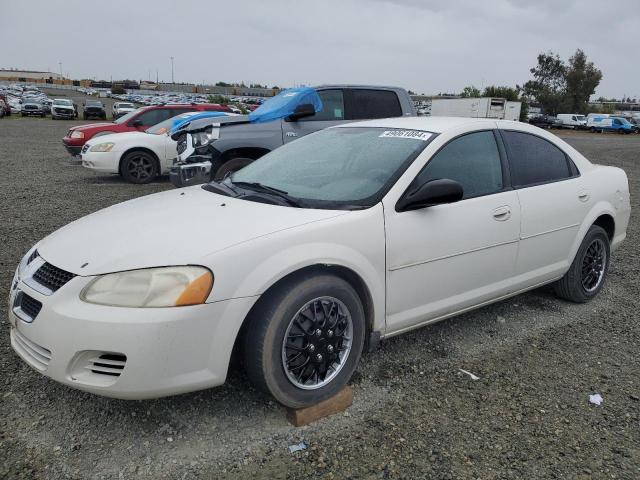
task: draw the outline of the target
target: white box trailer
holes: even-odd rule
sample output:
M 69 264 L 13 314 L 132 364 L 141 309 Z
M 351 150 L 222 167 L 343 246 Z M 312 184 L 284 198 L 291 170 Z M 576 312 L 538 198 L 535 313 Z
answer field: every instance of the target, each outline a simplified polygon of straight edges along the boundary
M 521 102 L 511 102 L 503 98 L 487 97 L 482 98 L 470 98 L 444 99 L 436 98 L 432 99 L 430 109 L 426 109 L 428 115 L 435 116 L 445 116 L 479 118 L 489 118 L 513 120 L 518 120 L 520 115 L 521 106 Z

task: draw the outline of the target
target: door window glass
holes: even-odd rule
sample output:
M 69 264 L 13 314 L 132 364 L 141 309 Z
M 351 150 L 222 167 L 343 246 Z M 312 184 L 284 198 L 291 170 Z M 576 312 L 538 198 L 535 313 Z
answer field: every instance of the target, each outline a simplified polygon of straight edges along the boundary
M 522 187 L 565 179 L 572 176 L 566 156 L 561 150 L 550 142 L 537 136 L 522 132 L 504 131 L 503 136 L 508 153 L 512 183 L 516 187 Z
M 339 89 L 335 89 L 331 90 L 322 90 L 318 91 L 323 107 L 322 111 L 315 114 L 315 115 L 299 119 L 299 121 L 337 121 L 344 120 L 344 106 L 343 91 Z
M 489 131 L 483 131 L 465 135 L 453 140 L 442 148 L 427 164 L 417 178 L 417 184 L 422 184 L 432 180 L 441 179 L 450 179 L 459 182 L 463 188 L 463 198 L 467 198 L 491 194 L 501 191 L 503 187 L 502 167 L 499 153 L 493 132 Z

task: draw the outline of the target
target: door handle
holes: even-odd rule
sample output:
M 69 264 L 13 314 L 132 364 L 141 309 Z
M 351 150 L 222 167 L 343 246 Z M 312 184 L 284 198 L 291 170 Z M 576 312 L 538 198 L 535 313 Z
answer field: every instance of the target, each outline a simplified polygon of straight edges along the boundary
M 499 221 L 503 221 L 508 220 L 511 216 L 511 210 L 509 206 L 502 206 L 493 210 L 492 215 L 495 220 Z
M 590 198 L 589 193 L 585 190 L 578 192 L 578 197 L 580 201 L 585 202 Z

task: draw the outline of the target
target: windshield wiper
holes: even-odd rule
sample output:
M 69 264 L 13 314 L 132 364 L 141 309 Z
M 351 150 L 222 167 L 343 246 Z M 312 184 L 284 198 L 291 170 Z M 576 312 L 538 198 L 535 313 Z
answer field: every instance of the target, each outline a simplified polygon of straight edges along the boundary
M 273 187 L 262 184 L 258 182 L 251 182 L 237 181 L 230 180 L 232 185 L 247 189 L 253 190 L 258 192 L 267 193 L 283 199 L 292 206 L 297 207 L 301 206 L 300 202 L 292 198 L 286 191 Z

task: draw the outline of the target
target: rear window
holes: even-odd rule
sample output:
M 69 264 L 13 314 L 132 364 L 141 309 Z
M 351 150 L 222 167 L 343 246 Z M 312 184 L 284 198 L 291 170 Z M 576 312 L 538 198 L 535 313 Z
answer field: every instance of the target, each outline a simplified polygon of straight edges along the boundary
M 502 133 L 508 154 L 512 182 L 515 187 L 523 187 L 562 180 L 572 177 L 568 160 L 564 152 L 550 142 L 540 137 L 526 133 L 511 131 L 503 131 Z
M 402 116 L 402 110 L 396 93 L 392 91 L 364 89 L 351 89 L 347 91 L 347 112 L 348 118 L 353 120 L 385 118 Z

